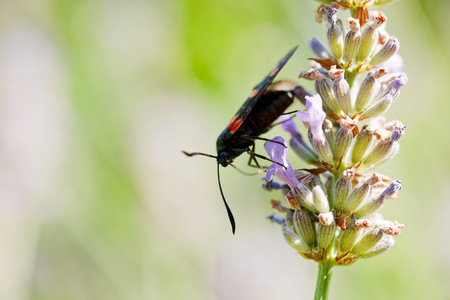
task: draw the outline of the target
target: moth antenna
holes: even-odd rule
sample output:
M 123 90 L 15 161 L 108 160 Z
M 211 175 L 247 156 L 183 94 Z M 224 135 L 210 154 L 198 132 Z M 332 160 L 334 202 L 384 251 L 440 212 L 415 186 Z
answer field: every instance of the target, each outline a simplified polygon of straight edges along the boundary
M 234 217 L 227 203 L 222 190 L 220 178 L 219 164 L 217 164 L 217 174 L 219 187 L 222 198 L 227 211 L 228 216 L 232 229 L 233 236 L 235 233 L 236 226 L 235 222 Z
M 214 158 L 217 160 L 218 158 L 219 157 L 215 156 L 212 155 L 199 152 L 192 152 L 190 153 L 183 150 L 182 149 L 182 153 L 183 153 L 188 156 L 190 157 L 198 155 Z

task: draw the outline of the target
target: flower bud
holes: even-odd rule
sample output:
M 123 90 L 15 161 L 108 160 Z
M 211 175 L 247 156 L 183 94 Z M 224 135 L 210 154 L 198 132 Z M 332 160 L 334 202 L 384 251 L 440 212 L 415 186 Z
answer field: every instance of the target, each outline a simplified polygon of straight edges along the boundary
M 345 155 L 350 147 L 353 138 L 353 134 L 352 131 L 353 127 L 341 124 L 341 128 L 337 131 L 335 142 L 334 156 L 334 160 L 335 162 L 339 162 Z
M 286 225 L 289 229 L 293 230 L 294 226 L 293 219 L 294 215 L 294 211 L 293 210 L 289 210 L 286 214 L 285 221 Z
M 383 141 L 374 147 L 374 148 L 367 156 L 363 161 L 362 163 L 366 168 L 370 168 L 379 165 L 392 157 L 392 153 L 395 149 L 398 152 L 399 143 L 392 143 L 388 141 Z
M 393 97 L 389 94 L 388 94 L 372 105 L 363 112 L 359 119 L 362 120 L 370 118 L 373 118 L 382 114 L 389 109 L 389 108 L 393 101 Z
M 301 253 L 311 252 L 311 249 L 302 239 L 286 226 L 282 228 L 283 235 L 287 243 L 297 251 Z
M 303 210 L 296 210 L 294 213 L 294 227 L 295 231 L 308 246 L 312 248 L 314 246 L 315 238 L 315 232 L 314 227 L 309 216 L 307 212 Z
M 402 128 L 404 126 L 403 123 L 397 120 L 393 120 L 389 122 L 384 124 L 383 129 L 389 132 L 389 134 L 386 139 L 388 139 L 391 135 L 394 130 L 396 130 L 396 128 Z
M 382 64 L 390 58 L 398 51 L 400 44 L 397 38 L 393 37 L 391 37 L 383 46 L 377 54 L 371 59 L 370 64 L 374 66 Z
M 334 204 L 334 208 L 339 214 L 342 208 L 342 207 L 351 191 L 352 187 L 352 181 L 354 177 L 355 173 L 355 169 L 353 167 L 352 169 L 348 169 L 344 171 L 341 177 L 337 180 L 335 185 Z
M 316 56 L 317 58 L 322 59 L 328 59 L 332 58 L 332 56 L 322 43 L 316 38 L 312 38 L 310 42 L 310 47 L 312 51 Z
M 308 136 L 312 146 L 314 150 L 320 159 L 322 161 L 330 165 L 333 165 L 333 155 L 330 146 L 325 138 L 322 141 L 313 137 L 311 130 L 311 129 L 308 132 Z
M 339 116 L 340 111 L 336 103 L 333 93 L 332 88 L 333 82 L 323 74 L 322 74 L 318 68 L 313 68 L 309 70 L 301 72 L 299 75 L 300 78 L 304 78 L 310 80 L 315 80 L 315 87 L 323 102 L 323 106 L 334 114 Z
M 381 195 L 386 198 L 388 198 L 392 196 L 396 193 L 400 191 L 402 187 L 401 184 L 403 183 L 398 179 L 397 179 L 391 183 L 382 193 Z
M 358 134 L 355 141 L 354 146 L 352 150 L 352 158 L 351 160 L 353 164 L 361 160 L 366 152 L 371 146 L 375 138 L 372 133 L 373 131 L 371 127 L 365 126 Z
M 396 193 L 401 190 L 401 181 L 397 179 L 388 186 L 383 192 L 383 193 L 376 197 L 370 199 L 359 208 L 355 211 L 355 215 L 359 218 L 369 216 L 378 211 L 384 204 L 385 198 L 386 198 L 390 197 Z
M 400 139 L 404 134 L 407 128 L 407 126 L 394 126 L 394 129 L 389 139 L 390 142 L 394 142 L 400 140 Z
M 285 220 L 281 217 L 274 214 L 272 214 L 267 217 L 271 222 L 276 223 L 280 225 L 285 225 Z
M 378 40 L 378 29 L 386 20 L 386 16 L 385 18 L 380 12 L 378 16 L 373 23 L 369 24 L 361 34 L 361 40 L 359 49 L 356 58 L 357 65 L 358 64 L 364 61 L 369 57 L 373 50 Z
M 331 5 L 323 5 L 319 8 L 318 12 L 321 16 L 322 14 L 322 18 L 325 18 L 328 23 L 333 24 L 337 22 L 337 18 L 336 14 L 339 8 L 341 7 L 340 4 L 336 3 L 330 3 L 333 1 L 329 1 L 325 0 L 327 2 L 323 2 Z M 325 1 L 323 0 L 322 0 L 320 1 Z
M 385 199 L 386 198 L 381 195 L 378 196 L 370 199 L 365 203 L 357 210 L 355 212 L 355 216 L 359 218 L 366 217 L 371 215 L 380 209 L 384 204 Z
M 337 116 L 341 115 L 340 114 L 340 110 L 335 99 L 333 92 L 333 82 L 329 79 L 324 76 L 323 77 L 322 79 L 317 79 L 315 85 L 317 93 L 322 97 L 323 102 L 324 106 L 334 114 Z
M 394 131 L 392 132 L 391 136 L 387 141 L 383 141 L 378 144 L 374 148 L 367 156 L 363 161 L 363 164 L 369 167 L 377 165 L 389 158 L 392 157 L 392 151 L 398 151 L 397 146 L 398 148 L 398 143 L 394 143 L 402 137 L 406 129 L 406 126 L 401 127 L 395 127 Z
M 394 142 L 392 145 L 391 149 L 387 155 L 382 159 L 377 162 L 376 164 L 372 164 L 372 166 L 380 165 L 385 163 L 389 161 L 395 157 L 398 153 L 399 151 L 400 145 L 398 142 Z
M 312 190 L 314 205 L 316 208 L 318 212 L 323 213 L 329 212 L 330 210 L 328 199 L 323 189 L 318 185 L 316 185 Z
M 382 253 L 394 246 L 395 242 L 394 238 L 391 236 L 387 236 L 385 235 L 378 243 L 366 252 L 362 253 L 361 252 L 358 256 L 362 258 L 368 258 Z
M 366 109 L 368 104 L 373 100 L 380 90 L 381 84 L 378 79 L 386 74 L 388 70 L 381 68 L 372 73 L 368 74 L 364 81 L 362 83 L 357 95 L 355 105 L 355 112 L 359 113 L 360 112 Z
M 327 38 L 331 51 L 336 59 L 340 59 L 342 55 L 343 43 L 343 35 L 342 30 L 340 25 L 337 21 L 337 17 L 336 14 L 338 10 L 335 6 L 322 6 L 319 12 L 325 15 L 326 19 L 330 25 L 329 25 L 327 33 Z
M 359 227 L 355 225 L 355 219 L 352 219 L 345 230 L 341 232 L 341 233 L 339 237 L 339 252 L 344 253 L 351 250 L 363 229 L 363 228 Z
M 355 56 L 359 48 L 361 36 L 359 20 L 357 19 L 352 18 L 348 18 L 347 21 L 348 22 L 350 27 L 350 31 L 346 34 L 344 43 L 343 58 L 344 62 L 347 63 L 351 61 Z
M 311 191 L 303 184 L 299 183 L 291 192 L 300 205 L 311 211 L 316 212 L 318 212 L 314 204 L 313 195 Z
M 343 38 L 343 34 L 340 27 L 338 23 L 334 23 L 336 24 L 330 24 L 328 28 L 327 34 L 327 38 L 331 51 L 332 52 L 334 57 L 339 60 L 342 56 L 343 50 L 343 45 L 344 43 Z
M 337 104 L 340 109 L 347 114 L 351 111 L 351 105 L 350 90 L 348 82 L 344 78 L 345 70 L 341 69 L 336 69 L 336 66 L 332 66 L 329 73 L 330 77 L 334 80 L 333 86 L 333 90 Z
M 359 184 L 353 189 L 342 207 L 342 211 L 344 214 L 356 211 L 370 193 L 371 191 L 371 186 L 381 181 L 381 177 L 375 172 L 370 178 L 363 182 Z
M 393 96 L 394 101 L 399 96 L 400 92 L 400 87 L 401 87 L 406 84 L 408 80 L 406 74 L 404 73 L 399 73 L 393 79 L 388 86 L 383 95 L 389 94 Z
M 364 253 L 368 251 L 373 247 L 382 239 L 383 235 L 383 233 L 378 229 L 373 229 L 366 233 L 353 247 L 351 251 L 352 253 L 357 254 Z
M 329 246 L 333 239 L 336 231 L 336 224 L 333 219 L 331 225 L 324 225 L 321 223 L 319 223 L 318 228 L 318 245 L 319 249 L 325 249 Z
M 293 150 L 301 159 L 310 164 L 314 164 L 318 162 L 319 162 L 319 158 L 313 150 L 302 140 L 295 139 L 291 139 L 289 145 L 290 143 L 291 150 Z

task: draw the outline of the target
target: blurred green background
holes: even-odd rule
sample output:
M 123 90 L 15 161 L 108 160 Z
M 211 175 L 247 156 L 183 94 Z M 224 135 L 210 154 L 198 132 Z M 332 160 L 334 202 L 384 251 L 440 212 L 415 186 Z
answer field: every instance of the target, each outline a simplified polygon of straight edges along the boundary
M 287 51 L 297 44 L 300 48 L 278 77 L 295 79 L 299 72 L 308 68 L 308 42 L 314 35 L 323 41 L 327 27 L 314 22 L 315 1 L 298 1 L 110 0 L 2 0 L 0 4 L 0 263 L 0 299 L 97 299 L 312 299 L 317 268 L 315 263 L 302 259 L 283 241 L 279 227 L 264 219 L 271 211 L 268 201 L 281 195 L 262 193 L 260 176 L 245 177 L 230 168 L 222 169 L 222 184 L 237 221 L 237 234 L 232 236 L 217 186 L 214 160 L 202 157 L 187 159 L 179 150 L 215 152 L 215 140 L 251 90 Z M 382 255 L 334 271 L 330 299 L 450 299 L 450 291 L 449 158 L 450 140 L 447 128 L 449 111 L 450 28 L 445 21 L 450 11 L 450 1 L 404 0 L 381 9 L 388 17 L 388 32 L 398 37 L 409 81 L 387 115 L 388 119 L 399 119 L 409 128 L 401 143 L 401 154 L 379 171 L 389 176 L 403 180 L 403 189 L 398 200 L 388 202 L 382 212 L 386 218 L 407 224 L 393 249 Z M 246 158 L 242 157 L 236 163 L 245 168 Z M 279 133 L 278 127 L 268 137 Z

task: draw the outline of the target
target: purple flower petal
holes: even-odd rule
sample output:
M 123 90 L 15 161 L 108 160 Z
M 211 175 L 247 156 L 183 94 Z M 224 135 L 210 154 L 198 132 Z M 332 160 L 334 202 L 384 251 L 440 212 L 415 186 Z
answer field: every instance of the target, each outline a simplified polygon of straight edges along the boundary
M 306 95 L 306 107 L 309 112 L 298 111 L 296 114 L 299 119 L 303 122 L 308 123 L 310 127 L 314 138 L 323 142 L 325 139 L 322 128 L 322 124 L 326 117 L 326 113 L 323 111 L 322 104 L 322 100 L 319 94 L 317 94 L 311 97 Z
M 392 57 L 380 65 L 381 68 L 384 68 L 388 70 L 390 74 L 395 73 L 401 72 L 401 70 L 403 66 L 403 60 L 401 56 L 397 53 L 395 53 Z
M 284 130 L 288 132 L 294 137 L 298 135 L 299 135 L 298 128 L 291 116 L 287 115 L 282 115 L 278 118 L 277 122 L 279 122 L 281 126 Z
M 307 112 L 302 111 L 298 111 L 297 113 L 296 111 L 296 116 L 303 122 L 309 123 L 311 120 L 310 114 Z
M 286 185 L 276 181 L 272 180 L 273 181 L 269 181 L 263 184 L 262 183 L 262 188 L 267 191 L 278 190 L 280 189 L 285 190 L 287 189 L 287 192 L 289 192 L 289 188 L 286 187 Z
M 287 153 L 287 147 L 286 143 L 282 137 L 278 136 L 273 139 L 274 142 L 266 142 L 264 146 L 265 149 L 269 156 L 272 160 L 284 165 L 286 159 Z
M 273 180 L 273 176 L 275 172 L 277 169 L 277 164 L 273 163 L 275 164 L 273 164 L 267 169 L 266 176 L 265 175 L 264 179 L 266 182 L 271 182 Z
M 271 159 L 278 163 L 274 163 L 268 168 L 266 176 L 263 178 L 268 182 L 272 180 L 274 174 L 281 180 L 287 184 L 292 188 L 296 187 L 299 183 L 298 179 L 295 176 L 294 171 L 287 159 L 287 149 L 286 144 L 283 138 L 278 136 L 272 140 L 278 143 L 270 142 L 266 142 L 264 146 L 266 151 Z

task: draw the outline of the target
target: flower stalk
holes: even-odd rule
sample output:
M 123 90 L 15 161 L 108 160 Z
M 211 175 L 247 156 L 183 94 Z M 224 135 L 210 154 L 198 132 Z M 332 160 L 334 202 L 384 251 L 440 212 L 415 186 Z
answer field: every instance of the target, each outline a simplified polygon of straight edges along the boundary
M 316 288 L 314 298 L 314 300 L 326 300 L 328 297 L 330 284 L 331 282 L 331 277 L 333 269 L 333 264 L 331 263 L 319 263 L 319 268 L 318 272 Z

